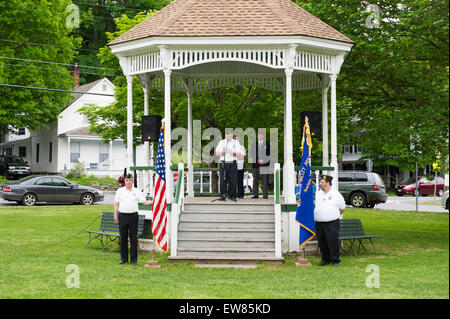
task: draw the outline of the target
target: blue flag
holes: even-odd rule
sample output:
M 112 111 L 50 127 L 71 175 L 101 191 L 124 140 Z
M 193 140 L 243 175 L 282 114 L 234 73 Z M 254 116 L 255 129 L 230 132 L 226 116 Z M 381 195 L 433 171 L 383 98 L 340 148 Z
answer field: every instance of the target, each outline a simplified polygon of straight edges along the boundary
M 311 175 L 311 152 L 312 144 L 309 125 L 307 117 L 306 118 L 303 130 L 302 147 L 302 156 L 300 170 L 299 192 L 297 194 L 297 202 L 296 221 L 300 224 L 299 245 L 300 248 L 315 236 L 314 215 L 314 193 Z

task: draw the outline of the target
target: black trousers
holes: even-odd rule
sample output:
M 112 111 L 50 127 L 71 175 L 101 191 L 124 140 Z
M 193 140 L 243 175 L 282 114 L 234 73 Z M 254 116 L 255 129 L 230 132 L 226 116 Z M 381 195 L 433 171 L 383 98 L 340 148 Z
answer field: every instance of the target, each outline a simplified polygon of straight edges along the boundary
M 244 197 L 244 169 L 240 170 L 237 170 L 237 196 L 240 197 Z
M 256 168 L 254 166 L 252 170 L 253 178 L 253 194 L 258 196 L 259 192 L 259 178 L 261 175 L 261 182 L 263 194 L 263 196 L 268 196 L 268 181 L 269 175 L 267 174 L 260 174 L 260 168 Z
M 220 197 L 225 197 L 227 193 L 231 198 L 236 198 L 236 192 L 237 170 L 237 162 L 226 162 L 220 164 Z
M 322 257 L 322 260 L 333 263 L 340 262 L 339 255 L 340 250 L 339 239 L 340 222 L 338 218 L 337 220 L 326 222 L 315 222 L 315 226 L 316 234 L 318 242 Z
M 138 253 L 137 249 L 138 241 L 137 237 L 138 227 L 138 213 L 119 213 L 118 217 L 119 221 L 120 247 L 121 260 L 128 261 L 128 236 L 130 239 L 130 258 L 131 262 L 137 262 Z

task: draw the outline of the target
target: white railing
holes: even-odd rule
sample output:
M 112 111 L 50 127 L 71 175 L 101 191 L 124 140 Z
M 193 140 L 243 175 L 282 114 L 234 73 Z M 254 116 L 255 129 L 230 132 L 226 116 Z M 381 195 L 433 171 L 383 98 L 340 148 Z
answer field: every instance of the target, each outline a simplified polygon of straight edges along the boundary
M 280 187 L 280 164 L 275 162 L 274 167 L 274 195 L 275 227 L 275 258 L 282 258 L 281 247 L 281 209 L 280 198 L 281 194 Z
M 183 210 L 184 206 L 184 192 L 185 194 L 184 185 L 184 180 L 183 176 L 184 168 L 184 164 L 179 162 L 178 167 L 178 177 L 175 197 L 171 207 L 170 218 L 170 232 L 169 230 L 170 235 L 171 257 L 177 257 L 177 251 L 178 229 L 180 216 Z

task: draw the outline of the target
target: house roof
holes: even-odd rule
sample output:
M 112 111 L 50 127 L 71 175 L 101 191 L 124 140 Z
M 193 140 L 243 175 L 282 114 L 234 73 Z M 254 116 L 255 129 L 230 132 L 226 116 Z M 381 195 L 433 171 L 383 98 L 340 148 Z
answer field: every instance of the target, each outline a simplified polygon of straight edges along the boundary
M 95 137 L 99 137 L 99 135 L 95 133 L 90 133 L 89 131 L 89 127 L 87 126 L 78 128 L 75 129 L 61 134 L 58 136 L 86 136 Z
M 73 90 L 77 92 L 78 93 L 72 93 L 73 98 L 62 110 L 61 108 L 61 112 L 63 111 L 73 104 L 84 95 L 84 93 L 88 92 L 100 82 L 104 80 L 106 78 L 102 78 L 95 81 L 82 85 L 75 89 Z
M 307 36 L 353 43 L 353 41 L 319 19 L 289 0 L 176 0 L 170 4 L 108 44 L 112 45 L 148 37 L 204 36 Z

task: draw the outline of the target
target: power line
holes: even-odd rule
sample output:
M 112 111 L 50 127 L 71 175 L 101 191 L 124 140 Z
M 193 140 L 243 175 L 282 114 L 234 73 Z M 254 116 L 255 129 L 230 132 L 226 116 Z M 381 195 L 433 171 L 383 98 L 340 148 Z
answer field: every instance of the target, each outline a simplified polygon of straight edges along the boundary
M 31 89 L 48 91 L 59 92 L 68 93 L 87 94 L 93 95 L 110 96 L 115 96 L 112 94 L 97 93 L 85 92 L 75 91 L 71 90 L 51 89 L 38 87 L 24 86 L 19 85 L 7 84 L 0 83 L 0 86 L 7 87 L 18 88 Z
M 36 69 L 53 71 L 66 72 L 73 72 L 69 70 L 53 69 L 40 67 L 20 65 L 16 64 L 0 63 L 0 65 L 11 66 L 16 67 L 27 68 Z M 82 74 L 94 75 L 105 76 L 117 77 L 121 75 L 113 75 L 97 73 L 84 72 L 80 71 L 79 73 Z
M 0 37 L 0 41 L 9 42 L 21 43 L 25 44 L 29 44 L 39 46 L 44 46 L 60 48 L 70 48 L 79 51 L 86 51 L 99 52 L 99 49 L 93 50 L 95 49 L 93 49 L 73 48 L 69 46 L 62 46 L 46 44 L 37 43 L 21 41 L 6 39 L 1 39 Z
M 71 67 L 75 66 L 89 68 L 99 69 L 103 70 L 104 69 L 114 70 L 116 69 L 91 66 L 76 64 L 69 64 L 56 62 L 46 61 L 36 60 L 20 58 L 10 57 L 0 56 L 0 59 L 7 59 L 14 60 L 31 62 L 40 63 L 51 64 L 67 66 L 71 66 Z

